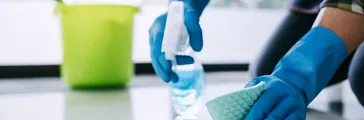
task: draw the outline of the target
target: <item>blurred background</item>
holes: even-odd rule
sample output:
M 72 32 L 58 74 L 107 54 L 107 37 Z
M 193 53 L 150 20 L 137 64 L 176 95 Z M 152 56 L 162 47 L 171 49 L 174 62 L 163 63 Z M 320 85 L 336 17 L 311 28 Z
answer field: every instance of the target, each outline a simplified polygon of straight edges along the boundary
M 244 0 L 212 0 L 202 17 L 201 22 L 204 33 L 205 44 L 204 49 L 200 56 L 204 63 L 249 63 L 256 55 L 269 36 L 273 31 L 285 14 L 285 9 L 289 4 L 288 0 L 277 2 L 273 0 L 262 0 L 258 3 L 244 4 Z M 62 57 L 61 37 L 59 17 L 54 14 L 55 2 L 50 0 L 31 0 L 27 1 L 17 0 L 7 0 L 1 1 L 0 8 L 1 14 L 0 29 L 1 33 L 0 40 L 0 65 L 4 66 L 11 65 L 56 65 L 61 63 Z M 133 61 L 136 63 L 150 63 L 148 39 L 148 30 L 155 18 L 166 11 L 168 2 L 167 0 L 144 0 L 141 4 L 141 11 L 135 17 L 135 21 L 133 45 Z M 247 9 L 245 8 L 256 6 L 256 9 Z M 231 49 L 214 49 L 217 48 L 229 48 Z
M 144 0 L 140 2 L 140 11 L 135 16 L 133 31 L 133 40 L 132 59 L 136 66 L 136 74 L 127 89 L 117 90 L 111 92 L 99 91 L 95 92 L 85 91 L 71 91 L 59 78 L 59 66 L 62 61 L 62 35 L 60 31 L 60 18 L 54 12 L 56 2 L 49 0 L 1 0 L 0 6 L 0 120 L 7 120 L 99 120 L 103 119 L 110 120 L 171 120 L 175 116 L 169 102 L 169 90 L 168 85 L 163 83 L 159 78 L 154 75 L 150 63 L 148 29 L 156 17 L 167 11 L 168 0 Z M 210 100 L 215 97 L 233 91 L 241 89 L 250 78 L 247 71 L 249 63 L 253 61 L 285 15 L 291 0 L 212 0 L 204 12 L 201 18 L 204 40 L 204 49 L 198 56 L 206 66 L 207 76 L 206 100 Z M 364 110 L 357 101 L 346 81 L 323 91 L 309 107 L 319 111 L 318 119 L 324 119 L 331 116 L 340 116 L 344 119 L 357 120 L 364 119 L 363 114 Z M 211 119 L 204 107 L 200 116 L 201 120 Z M 309 118 L 315 119 L 315 114 Z M 156 93 L 155 95 L 149 93 Z

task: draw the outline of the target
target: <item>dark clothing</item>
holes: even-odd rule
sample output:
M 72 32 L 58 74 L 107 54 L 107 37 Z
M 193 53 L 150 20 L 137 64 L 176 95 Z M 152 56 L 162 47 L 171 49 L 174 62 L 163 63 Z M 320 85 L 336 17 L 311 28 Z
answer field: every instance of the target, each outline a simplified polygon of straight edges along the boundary
M 292 3 L 291 7 L 296 8 L 298 8 L 311 11 L 316 11 L 318 13 L 320 9 L 320 2 L 321 4 L 323 0 L 294 0 Z
M 364 0 L 326 0 L 321 4 L 321 8 L 326 7 L 332 7 L 341 9 L 351 12 L 357 13 L 363 15 Z
M 292 4 L 292 7 L 306 10 L 310 11 L 314 11 L 318 12 L 320 8 L 328 7 L 332 7 L 341 9 L 352 12 L 357 13 L 363 15 L 364 11 L 363 9 L 364 7 L 364 0 L 294 0 Z

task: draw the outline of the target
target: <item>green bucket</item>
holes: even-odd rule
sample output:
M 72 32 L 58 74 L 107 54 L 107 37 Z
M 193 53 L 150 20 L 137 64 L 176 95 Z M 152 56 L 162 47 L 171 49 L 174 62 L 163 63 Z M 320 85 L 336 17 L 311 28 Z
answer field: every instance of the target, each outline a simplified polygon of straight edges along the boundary
M 57 13 L 61 15 L 61 25 L 63 41 L 63 62 L 61 66 L 61 75 L 63 80 L 72 88 L 99 88 L 122 87 L 127 85 L 132 78 L 134 71 L 134 66 L 132 60 L 132 32 L 134 16 L 138 11 L 139 7 L 120 5 L 69 5 L 59 4 L 56 9 Z

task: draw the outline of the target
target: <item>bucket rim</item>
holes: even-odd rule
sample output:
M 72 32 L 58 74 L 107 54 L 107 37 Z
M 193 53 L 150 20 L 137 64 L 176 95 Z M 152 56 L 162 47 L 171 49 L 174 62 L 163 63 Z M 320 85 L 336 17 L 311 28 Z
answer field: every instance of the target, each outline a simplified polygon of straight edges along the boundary
M 106 6 L 104 7 L 110 6 L 114 6 L 129 7 L 139 9 L 140 9 L 140 6 L 134 5 L 118 4 L 76 4 L 70 5 L 59 3 L 58 4 L 59 6 L 66 7 L 81 7 L 79 6 L 87 7 L 85 6 L 92 7 L 97 7 Z
M 72 8 L 81 7 L 116 7 L 114 6 L 123 7 L 128 7 L 126 8 L 130 9 L 135 12 L 135 13 L 140 12 L 140 7 L 129 5 L 123 5 L 107 4 L 86 4 L 80 5 L 82 4 L 72 5 L 67 5 L 60 3 L 59 2 L 55 8 L 54 7 L 54 12 L 52 12 L 56 15 L 59 15 L 59 13 L 63 13 L 65 10 L 68 11 L 67 9 L 71 8 L 72 10 Z

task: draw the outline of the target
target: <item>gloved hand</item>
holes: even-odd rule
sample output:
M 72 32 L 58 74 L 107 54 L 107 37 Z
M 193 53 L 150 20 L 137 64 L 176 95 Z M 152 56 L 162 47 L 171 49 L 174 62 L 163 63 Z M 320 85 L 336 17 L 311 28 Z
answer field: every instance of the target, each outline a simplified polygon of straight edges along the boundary
M 151 50 L 151 58 L 153 67 L 157 75 L 161 77 L 163 81 L 168 82 L 172 80 L 173 82 L 177 82 L 178 78 L 176 74 L 171 69 L 171 61 L 165 60 L 165 54 L 161 50 L 167 16 L 167 12 L 157 18 L 154 22 L 149 31 L 149 35 L 150 40 L 149 42 Z M 208 3 L 208 1 L 206 0 L 190 1 L 192 0 L 184 0 L 184 19 L 185 17 L 184 23 L 187 29 L 189 36 L 191 48 L 195 51 L 201 51 L 203 45 L 202 32 L 199 22 L 199 18 L 203 10 Z M 177 64 L 190 64 L 194 62 L 192 57 L 186 56 L 176 56 Z
M 257 84 L 262 81 L 267 82 L 263 93 L 257 101 L 253 106 L 248 114 L 245 119 L 246 120 L 301 120 L 305 120 L 306 110 L 306 102 L 303 94 L 291 85 L 283 80 L 282 80 L 275 76 L 269 75 L 258 77 L 249 82 L 246 86 L 247 87 L 253 86 Z
M 300 120 L 304 120 L 306 116 L 306 109 L 308 105 L 327 84 L 339 66 L 347 56 L 347 50 L 342 40 L 335 33 L 328 29 L 323 27 L 314 27 L 302 38 L 297 42 L 279 62 L 276 66 L 272 74 L 255 78 L 246 85 L 247 88 L 254 85 L 264 80 L 267 84 L 263 93 L 253 106 L 245 119 L 248 120 Z

